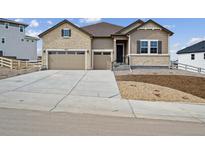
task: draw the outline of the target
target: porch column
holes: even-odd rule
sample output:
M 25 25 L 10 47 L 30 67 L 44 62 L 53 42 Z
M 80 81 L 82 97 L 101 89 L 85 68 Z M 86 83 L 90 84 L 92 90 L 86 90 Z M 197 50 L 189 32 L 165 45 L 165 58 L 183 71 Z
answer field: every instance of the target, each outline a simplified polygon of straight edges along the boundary
M 45 51 L 46 63 L 46 69 L 48 69 L 48 50 Z
M 131 55 L 130 47 L 131 49 L 130 44 L 131 46 L 130 39 L 130 35 L 128 35 L 128 55 L 129 63 L 127 64 L 131 65 L 131 58 L 130 53 Z
M 114 39 L 113 46 L 114 44 L 113 50 L 114 48 L 113 53 L 113 57 L 112 61 L 115 61 L 116 59 L 116 39 L 114 37 Z

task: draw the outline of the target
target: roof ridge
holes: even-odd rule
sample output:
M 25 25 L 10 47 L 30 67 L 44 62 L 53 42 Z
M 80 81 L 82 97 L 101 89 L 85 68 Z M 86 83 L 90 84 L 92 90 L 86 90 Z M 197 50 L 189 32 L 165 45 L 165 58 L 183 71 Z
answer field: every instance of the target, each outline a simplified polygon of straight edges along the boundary
M 104 23 L 107 24 L 114 26 L 121 27 L 123 28 L 123 26 L 118 25 L 107 22 L 103 21 L 101 22 L 100 22 L 93 24 L 88 25 L 80 27 L 80 28 L 84 28 L 96 25 Z
M 28 26 L 28 24 L 20 22 L 18 22 L 14 20 L 4 18 L 0 18 L 0 21 L 5 22 L 16 24 L 21 25 Z

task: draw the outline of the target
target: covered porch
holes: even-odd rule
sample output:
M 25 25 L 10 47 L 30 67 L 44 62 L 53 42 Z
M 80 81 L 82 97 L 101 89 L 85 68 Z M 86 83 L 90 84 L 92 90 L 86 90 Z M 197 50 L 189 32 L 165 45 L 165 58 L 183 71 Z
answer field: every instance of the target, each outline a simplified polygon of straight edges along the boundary
M 129 45 L 128 41 L 129 42 L 128 40 L 130 39 L 126 36 L 117 36 L 119 35 L 115 36 L 117 35 L 113 36 L 113 38 L 114 44 L 113 42 L 114 48 L 113 46 L 114 52 L 113 57 L 113 61 L 119 64 L 129 64 L 128 55 L 127 57 L 129 48 L 128 45 L 129 47 L 128 43 Z

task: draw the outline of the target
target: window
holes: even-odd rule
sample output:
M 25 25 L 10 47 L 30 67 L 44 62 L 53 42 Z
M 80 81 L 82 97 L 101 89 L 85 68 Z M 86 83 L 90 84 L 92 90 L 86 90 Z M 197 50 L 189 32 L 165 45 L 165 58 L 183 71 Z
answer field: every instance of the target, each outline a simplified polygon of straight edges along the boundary
M 141 53 L 148 53 L 148 41 L 142 41 L 140 42 L 141 44 L 141 50 L 140 48 Z
M 84 55 L 86 53 L 82 51 L 81 51 L 76 53 L 79 55 Z
M 94 52 L 94 55 L 102 55 L 102 52 Z
M 5 38 L 2 38 L 1 42 L 4 43 L 5 43 Z
M 25 40 L 28 42 L 29 42 L 29 40 Z
M 25 39 L 21 39 L 22 43 L 24 40 Z
M 5 23 L 5 28 L 8 29 L 9 27 L 9 23 Z
M 103 52 L 103 55 L 110 55 L 112 53 L 108 52 Z
M 50 51 L 47 53 L 52 55 L 53 54 L 57 54 L 57 52 L 55 51 Z
M 195 58 L 195 54 L 191 54 L 191 60 L 194 60 Z
M 158 41 L 151 41 L 150 44 L 150 52 L 151 54 L 158 53 Z
M 204 60 L 205 58 L 205 52 L 204 54 Z
M 71 37 L 71 30 L 69 29 L 62 29 L 62 37 L 69 38 L 67 37 Z
M 72 55 L 77 53 L 74 51 L 68 51 L 67 54 L 72 54 Z
M 24 32 L 24 27 L 22 26 L 20 26 L 20 32 Z
M 66 52 L 64 51 L 61 51 L 57 52 L 57 54 L 66 54 Z

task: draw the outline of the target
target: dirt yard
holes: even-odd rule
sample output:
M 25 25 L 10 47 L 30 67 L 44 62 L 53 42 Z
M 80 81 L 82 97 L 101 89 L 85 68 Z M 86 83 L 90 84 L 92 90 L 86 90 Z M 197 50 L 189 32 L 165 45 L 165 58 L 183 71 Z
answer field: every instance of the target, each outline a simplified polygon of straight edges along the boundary
M 119 75 L 121 76 L 116 76 L 116 78 L 118 82 L 118 84 L 122 97 L 128 99 L 150 100 L 159 101 L 171 101 L 188 102 L 201 103 L 205 103 L 205 78 L 201 77 L 186 76 L 178 75 Z
M 38 69 L 37 68 L 29 69 L 19 70 L 15 70 L 13 69 L 12 71 L 12 69 L 0 67 L 0 79 L 3 79 L 19 75 L 28 73 L 36 71 L 38 71 Z

